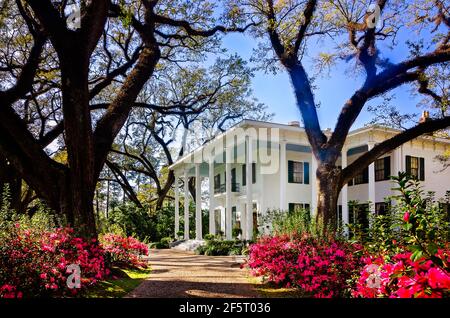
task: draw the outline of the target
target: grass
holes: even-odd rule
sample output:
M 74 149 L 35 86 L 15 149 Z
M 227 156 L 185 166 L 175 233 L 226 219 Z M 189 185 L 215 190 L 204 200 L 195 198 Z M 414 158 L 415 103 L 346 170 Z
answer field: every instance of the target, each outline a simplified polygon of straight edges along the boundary
M 112 275 L 116 276 L 116 279 L 110 279 L 100 282 L 91 289 L 87 291 L 85 297 L 90 298 L 119 298 L 123 297 L 138 286 L 140 283 L 150 276 L 151 269 L 131 269 L 113 268 Z
M 254 288 L 261 298 L 302 298 L 309 297 L 305 293 L 298 289 L 292 288 L 280 288 L 272 284 L 268 283 L 263 283 L 259 278 L 255 277 L 248 277 L 249 281 L 252 283 Z

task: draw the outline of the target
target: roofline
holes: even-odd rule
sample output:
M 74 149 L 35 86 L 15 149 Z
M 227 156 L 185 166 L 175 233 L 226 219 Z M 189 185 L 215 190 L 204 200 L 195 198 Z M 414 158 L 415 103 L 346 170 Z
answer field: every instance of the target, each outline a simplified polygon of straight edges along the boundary
M 276 123 L 265 121 L 250 119 L 243 119 L 225 131 L 216 136 L 211 140 L 189 152 L 168 167 L 171 170 L 183 162 L 187 157 L 191 156 L 202 149 L 208 144 L 212 141 L 216 139 L 221 138 L 235 130 L 235 129 L 250 126 L 254 127 L 277 128 L 289 131 L 302 132 L 306 132 L 304 127 L 299 127 L 286 124 Z M 402 130 L 385 126 L 375 124 L 362 127 L 349 132 L 347 138 L 350 137 L 368 132 L 377 130 L 378 131 L 396 133 L 401 133 Z M 450 144 L 450 140 L 445 138 L 425 136 L 423 135 L 414 139 L 424 139 L 429 141 L 431 139 L 435 141 L 443 143 Z M 324 133 L 329 134 L 329 130 L 325 130 Z

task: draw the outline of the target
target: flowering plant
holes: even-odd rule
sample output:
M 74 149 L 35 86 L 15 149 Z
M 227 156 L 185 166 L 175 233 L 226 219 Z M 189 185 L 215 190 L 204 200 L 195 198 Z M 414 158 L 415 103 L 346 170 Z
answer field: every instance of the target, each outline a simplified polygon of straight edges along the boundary
M 110 265 L 145 266 L 145 262 L 139 260 L 139 254 L 148 255 L 148 250 L 146 245 L 133 238 L 126 238 L 112 234 L 104 236 L 104 247 L 95 239 L 88 240 L 74 236 L 74 230 L 70 228 L 59 228 L 46 230 L 22 226 L 17 222 L 3 234 L 0 241 L 0 298 L 42 297 L 57 296 L 74 296 L 107 277 L 111 274 L 106 261 L 107 256 L 116 261 Z M 76 288 L 68 288 L 67 281 L 71 272 L 67 272 L 69 265 L 77 265 L 80 269 L 80 285 Z
M 38 230 L 30 228 L 23 228 L 17 222 L 7 237 L 2 239 L 2 247 L 0 251 L 0 297 L 45 296 L 54 296 L 75 295 L 84 288 L 94 284 L 108 275 L 109 271 L 105 265 L 103 251 L 98 245 L 96 240 L 88 241 L 73 236 L 73 228 L 61 228 L 53 230 Z M 70 273 L 65 272 L 69 264 L 75 264 L 79 266 L 81 271 L 80 289 L 69 289 L 65 284 Z
M 146 262 L 140 259 L 140 255 L 148 256 L 148 246 L 145 244 L 132 237 L 125 237 L 115 234 L 106 234 L 100 237 L 100 241 L 104 250 L 108 255 L 113 265 L 126 266 L 142 267 L 146 268 Z
M 249 259 L 247 265 L 251 270 L 253 275 L 262 276 L 270 282 L 283 287 L 294 287 L 299 288 L 315 297 L 339 297 L 344 296 L 346 291 L 350 290 L 349 279 L 361 269 L 363 264 L 360 258 L 361 246 L 330 239 L 321 239 L 305 234 L 301 237 L 291 238 L 284 236 L 279 236 L 262 238 L 259 242 L 250 246 Z
M 417 260 L 410 260 L 413 253 L 409 252 L 395 255 L 390 262 L 386 262 L 381 258 L 367 258 L 365 266 L 357 283 L 356 288 L 352 295 L 356 297 L 363 297 L 368 298 L 379 297 L 402 298 L 440 298 L 450 295 L 450 272 L 445 268 L 437 266 L 434 262 L 423 257 Z M 435 256 L 440 259 L 445 263 L 450 262 L 450 253 L 447 251 L 439 250 Z

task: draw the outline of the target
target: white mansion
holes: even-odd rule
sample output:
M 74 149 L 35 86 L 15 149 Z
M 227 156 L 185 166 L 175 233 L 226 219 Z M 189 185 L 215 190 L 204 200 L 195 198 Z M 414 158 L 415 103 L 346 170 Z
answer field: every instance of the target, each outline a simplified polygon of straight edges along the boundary
M 232 229 L 240 226 L 244 239 L 251 239 L 259 217 L 269 210 L 292 210 L 298 208 L 308 208 L 314 213 L 317 193 L 316 185 L 312 177 L 317 165 L 315 158 L 312 154 L 304 129 L 299 126 L 298 122 L 293 122 L 287 125 L 250 120 L 244 120 L 209 142 L 186 155 L 169 167 L 176 175 L 175 200 L 175 235 L 180 231 L 180 196 L 178 182 L 180 178 L 196 177 L 196 227 L 196 239 L 202 239 L 202 179 L 207 178 L 209 182 L 207 201 L 203 204 L 209 208 L 209 232 L 215 234 L 221 231 L 228 239 L 232 239 Z M 450 150 L 450 140 L 427 136 L 423 136 L 405 144 L 379 159 L 342 189 L 339 199 L 339 217 L 344 224 L 353 221 L 354 217 L 349 211 L 348 202 L 373 203 L 368 206 L 371 213 L 380 212 L 385 208 L 385 197 L 392 195 L 392 183 L 389 179 L 389 175 L 395 175 L 400 171 L 406 171 L 422 180 L 425 190 L 435 192 L 437 198 L 443 197 L 450 188 L 450 169 L 442 170 L 442 165 L 435 160 L 436 156 Z M 398 130 L 377 126 L 370 126 L 353 131 L 349 134 L 343 149 L 338 165 L 345 167 L 378 143 L 397 134 Z M 184 204 L 184 239 L 189 239 L 189 204 Z M 184 201 L 189 202 L 188 182 L 184 182 Z

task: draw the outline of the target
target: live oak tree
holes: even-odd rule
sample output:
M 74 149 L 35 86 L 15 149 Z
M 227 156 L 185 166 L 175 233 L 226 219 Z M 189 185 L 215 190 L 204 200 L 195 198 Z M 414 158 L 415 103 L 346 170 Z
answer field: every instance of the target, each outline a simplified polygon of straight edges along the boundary
M 332 227 L 336 227 L 337 198 L 342 187 L 377 158 L 406 142 L 424 134 L 450 127 L 450 119 L 447 106 L 432 119 L 420 124 L 415 124 L 392 138 L 377 145 L 344 169 L 340 169 L 336 164 L 350 129 L 368 101 L 403 85 L 418 88 L 418 92 L 432 99 L 432 103 L 448 103 L 448 86 L 437 95 L 436 85 L 429 85 L 440 75 L 432 71 L 434 67 L 441 67 L 450 60 L 450 14 L 448 1 L 391 1 L 337 0 L 330 1 L 298 0 L 231 0 L 227 2 L 229 12 L 242 20 L 256 19 L 257 25 L 253 30 L 254 37 L 260 38 L 257 59 L 265 69 L 273 70 L 280 66 L 288 73 L 294 89 L 296 99 L 312 151 L 318 162 L 318 168 L 316 172 L 318 191 L 317 218 Z M 320 51 L 316 59 L 320 70 L 324 70 L 342 61 L 352 62 L 354 66 L 351 73 L 354 78 L 362 74 L 361 86 L 355 92 L 349 92 L 349 99 L 341 107 L 334 130 L 328 138 L 322 130 L 317 115 L 318 102 L 314 95 L 314 84 L 311 80 L 317 69 L 307 69 L 305 62 L 310 54 L 314 54 L 321 45 L 330 51 Z M 389 45 L 396 54 L 399 48 L 409 48 L 410 55 L 404 55 L 402 61 L 391 61 L 386 56 L 390 50 Z M 331 81 L 334 75 L 330 72 Z M 378 21 L 378 11 L 381 15 Z
M 246 118 L 267 120 L 272 116 L 265 111 L 265 106 L 252 97 L 251 84 L 252 71 L 241 58 L 233 55 L 228 57 L 219 58 L 207 68 L 194 65 L 164 65 L 158 73 L 158 80 L 150 82 L 144 91 L 144 97 L 130 115 L 109 156 L 107 164 L 126 193 L 129 199 L 139 206 L 144 203 L 154 212 L 161 209 L 166 198 L 173 200 L 173 196 L 168 198 L 175 181 L 174 172 L 167 168 L 178 158 L 209 140 L 239 120 Z M 133 186 L 125 179 L 133 174 Z M 134 190 L 138 184 L 140 191 Z
M 2 48 L 2 57 L 0 103 L 0 150 L 21 177 L 52 209 L 63 214 L 82 236 L 96 236 L 96 230 L 93 202 L 96 185 L 114 140 L 126 121 L 143 88 L 155 73 L 162 56 L 169 61 L 178 62 L 191 55 L 215 50 L 218 46 L 220 33 L 231 31 L 243 31 L 238 22 L 217 13 L 213 2 L 172 0 L 112 1 L 105 0 L 85 1 L 74 1 L 79 10 L 74 13 L 80 20 L 67 19 L 70 13 L 67 1 L 35 0 L 4 0 L 1 4 L 3 21 L 5 17 L 11 22 L 20 24 L 23 41 L 15 44 L 24 50 L 9 50 L 9 45 L 17 36 L 6 30 L 11 27 L 5 22 L 0 25 L 3 34 L 8 41 Z M 67 164 L 62 164 L 51 159 L 55 147 L 63 147 L 67 153 Z M 39 120 L 41 125 L 28 121 L 30 114 L 33 119 Z M 216 16 L 221 16 L 221 22 L 217 21 Z

